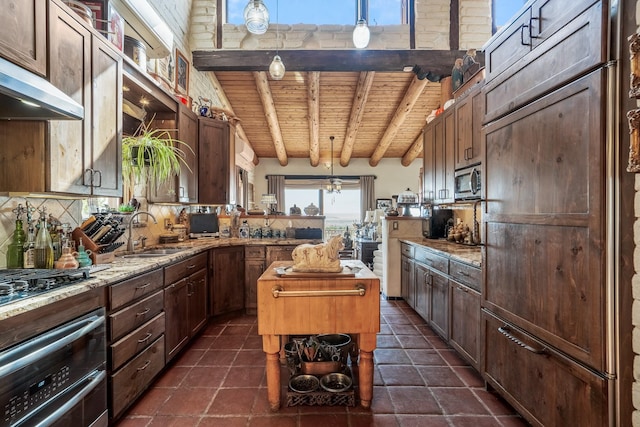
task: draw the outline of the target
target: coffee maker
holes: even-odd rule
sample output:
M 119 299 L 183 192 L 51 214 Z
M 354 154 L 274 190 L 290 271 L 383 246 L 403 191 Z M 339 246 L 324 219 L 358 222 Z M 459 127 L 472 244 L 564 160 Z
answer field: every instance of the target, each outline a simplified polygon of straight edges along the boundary
M 424 237 L 433 239 L 446 238 L 447 230 L 449 223 L 453 223 L 453 209 L 443 209 L 431 208 L 424 214 L 422 226 L 422 233 Z

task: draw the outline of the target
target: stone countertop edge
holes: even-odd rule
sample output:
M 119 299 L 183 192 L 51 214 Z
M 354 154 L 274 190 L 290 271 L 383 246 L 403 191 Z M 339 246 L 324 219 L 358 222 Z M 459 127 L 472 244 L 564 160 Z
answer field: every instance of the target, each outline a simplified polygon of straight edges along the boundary
M 478 268 L 482 268 L 482 257 L 481 246 L 464 245 L 451 242 L 441 239 L 409 238 L 400 238 L 399 240 L 406 243 L 423 247 L 433 251 L 438 254 L 470 265 Z
M 177 243 L 152 246 L 156 248 L 179 248 L 184 250 L 180 252 L 156 257 L 139 257 L 127 258 L 120 256 L 116 256 L 115 261 L 111 262 L 108 269 L 91 273 L 91 278 L 75 284 L 71 284 L 45 293 L 13 302 L 0 307 L 0 321 L 1 321 L 87 291 L 117 283 L 155 269 L 164 267 L 182 259 L 192 256 L 210 249 L 219 247 L 242 246 L 297 245 L 305 243 L 320 243 L 320 240 L 298 239 L 266 239 L 217 238 L 213 239 L 195 239 Z

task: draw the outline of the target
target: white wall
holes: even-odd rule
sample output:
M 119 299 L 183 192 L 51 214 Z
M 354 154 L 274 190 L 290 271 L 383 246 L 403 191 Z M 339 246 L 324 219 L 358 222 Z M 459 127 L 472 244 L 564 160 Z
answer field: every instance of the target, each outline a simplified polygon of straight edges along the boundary
M 366 159 L 351 159 L 349 166 L 345 167 L 340 166 L 338 161 L 334 161 L 334 175 L 375 175 L 375 198 L 389 198 L 393 195 L 397 195 L 408 187 L 414 192 L 418 192 L 419 186 L 419 176 L 422 159 L 417 159 L 407 167 L 401 166 L 401 159 L 382 159 L 376 167 L 371 167 Z M 254 200 L 260 200 L 260 195 L 267 192 L 267 186 L 266 175 L 316 175 L 325 176 L 329 174 L 328 170 L 322 166 L 312 167 L 309 163 L 309 159 L 290 159 L 288 165 L 283 168 L 275 157 L 261 160 L 254 170 Z

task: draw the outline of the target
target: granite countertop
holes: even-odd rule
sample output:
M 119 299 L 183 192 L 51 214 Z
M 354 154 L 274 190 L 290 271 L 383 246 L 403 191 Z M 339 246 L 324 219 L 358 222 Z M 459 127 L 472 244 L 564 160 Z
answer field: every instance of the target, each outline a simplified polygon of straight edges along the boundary
M 429 249 L 441 255 L 446 256 L 452 259 L 472 265 L 481 268 L 482 266 L 481 261 L 482 259 L 481 246 L 476 246 L 464 245 L 451 242 L 444 239 L 426 239 L 421 237 L 419 238 L 404 238 L 398 239 L 402 242 L 421 246 Z
M 209 249 L 218 247 L 241 246 L 296 245 L 307 243 L 320 243 L 316 240 L 300 239 L 252 239 L 230 238 L 212 238 L 210 239 L 196 239 L 178 243 L 152 246 L 155 248 L 179 248 L 184 250 L 176 253 L 153 257 L 132 257 L 116 256 L 115 260 L 108 264 L 101 264 L 109 268 L 98 271 L 91 272 L 91 278 L 75 284 L 71 284 L 45 293 L 13 302 L 0 307 L 0 321 L 23 313 L 90 290 L 122 281 L 145 272 L 159 268 Z

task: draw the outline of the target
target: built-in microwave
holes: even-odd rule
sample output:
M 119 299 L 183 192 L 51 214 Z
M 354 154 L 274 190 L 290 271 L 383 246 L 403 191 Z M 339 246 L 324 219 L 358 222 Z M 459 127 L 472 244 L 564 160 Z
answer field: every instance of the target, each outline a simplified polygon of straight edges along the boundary
M 478 200 L 482 198 L 481 175 L 481 164 L 458 170 L 455 173 L 454 197 L 456 201 L 473 200 Z

